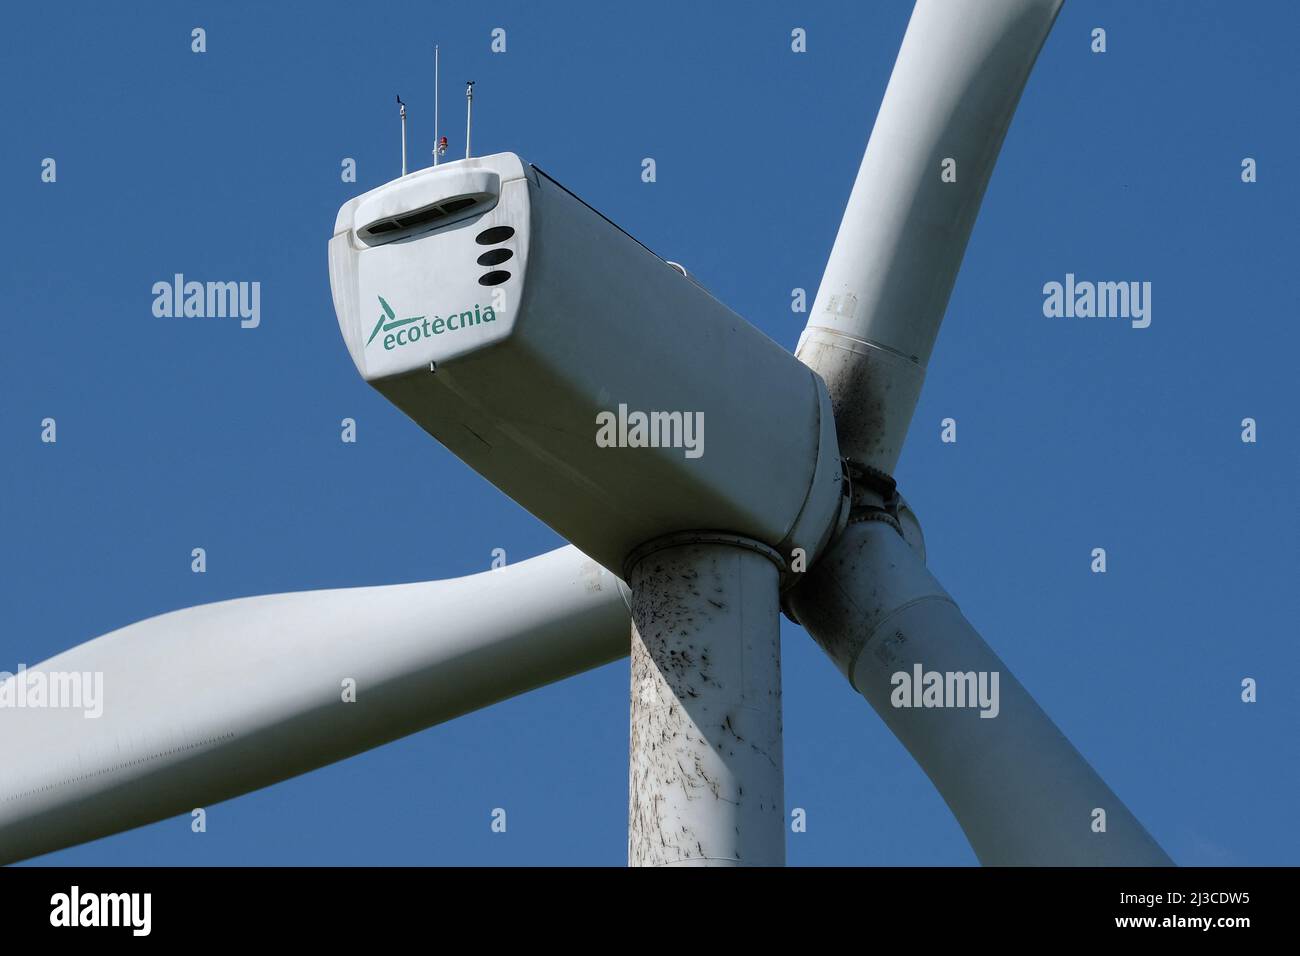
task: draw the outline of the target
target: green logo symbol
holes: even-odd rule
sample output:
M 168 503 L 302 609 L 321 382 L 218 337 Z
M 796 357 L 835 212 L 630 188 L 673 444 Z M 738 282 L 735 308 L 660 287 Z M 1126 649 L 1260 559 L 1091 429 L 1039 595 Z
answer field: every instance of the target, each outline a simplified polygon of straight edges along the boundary
M 431 318 L 421 315 L 398 319 L 395 311 L 382 296 L 377 296 L 383 311 L 366 343 L 367 348 L 384 332 L 381 343 L 384 350 L 389 351 L 443 334 L 469 328 L 496 321 L 497 317 L 493 306 L 474 304 L 471 309 L 449 312 L 445 317 L 436 315 Z
M 381 330 L 387 332 L 422 320 L 425 316 L 417 316 L 401 319 L 397 319 L 394 311 L 387 301 L 380 295 L 378 299 L 384 312 L 379 319 L 365 345 L 370 345 Z

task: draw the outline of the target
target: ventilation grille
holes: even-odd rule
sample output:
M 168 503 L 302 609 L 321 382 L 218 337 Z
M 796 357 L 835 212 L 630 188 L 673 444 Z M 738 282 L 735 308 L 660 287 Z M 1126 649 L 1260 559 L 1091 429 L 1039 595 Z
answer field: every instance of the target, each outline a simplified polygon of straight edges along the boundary
M 369 246 L 396 241 L 472 216 L 477 207 L 493 198 L 490 194 L 475 194 L 451 198 L 396 217 L 377 220 L 358 230 L 358 238 Z

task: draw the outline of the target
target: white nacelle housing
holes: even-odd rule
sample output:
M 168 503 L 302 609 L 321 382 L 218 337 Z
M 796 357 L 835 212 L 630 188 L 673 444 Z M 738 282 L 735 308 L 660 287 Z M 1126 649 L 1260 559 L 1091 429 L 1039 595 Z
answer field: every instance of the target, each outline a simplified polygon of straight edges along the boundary
M 535 167 L 505 153 L 444 164 L 413 173 L 345 203 L 339 213 L 329 248 L 331 286 L 339 324 L 353 360 L 364 378 L 452 452 L 585 552 L 619 574 L 630 551 L 655 537 L 678 531 L 721 531 L 750 537 L 778 549 L 787 560 L 801 547 L 810 563 L 833 531 L 842 504 L 841 469 L 829 397 L 821 378 L 703 289 Z

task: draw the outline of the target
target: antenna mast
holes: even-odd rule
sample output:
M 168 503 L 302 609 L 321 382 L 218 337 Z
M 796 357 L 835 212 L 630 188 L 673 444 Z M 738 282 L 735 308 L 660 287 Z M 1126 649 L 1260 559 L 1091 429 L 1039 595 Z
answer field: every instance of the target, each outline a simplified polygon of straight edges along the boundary
M 396 98 L 399 106 L 401 123 L 401 142 L 402 150 L 401 175 L 405 176 L 407 172 L 406 133 L 406 108 L 399 95 Z
M 435 126 L 434 135 L 435 143 L 433 153 L 433 165 L 437 167 L 440 149 L 439 130 L 439 47 L 435 43 Z
M 467 81 L 466 91 L 467 103 L 466 151 L 465 158 L 470 158 L 471 152 L 471 143 L 472 103 L 474 81 Z

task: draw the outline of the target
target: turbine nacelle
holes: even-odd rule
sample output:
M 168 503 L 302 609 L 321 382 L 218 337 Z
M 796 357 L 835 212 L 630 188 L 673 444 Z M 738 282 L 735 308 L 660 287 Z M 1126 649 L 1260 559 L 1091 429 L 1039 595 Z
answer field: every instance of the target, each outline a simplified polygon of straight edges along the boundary
M 341 208 L 330 245 L 330 275 L 340 327 L 356 366 L 367 381 L 474 469 L 589 555 L 618 573 L 637 546 L 673 532 L 710 529 L 752 538 L 777 550 L 786 562 L 811 564 L 833 533 L 844 508 L 844 488 L 829 394 L 817 375 L 690 279 L 542 172 L 506 152 L 418 171 L 350 201 Z

